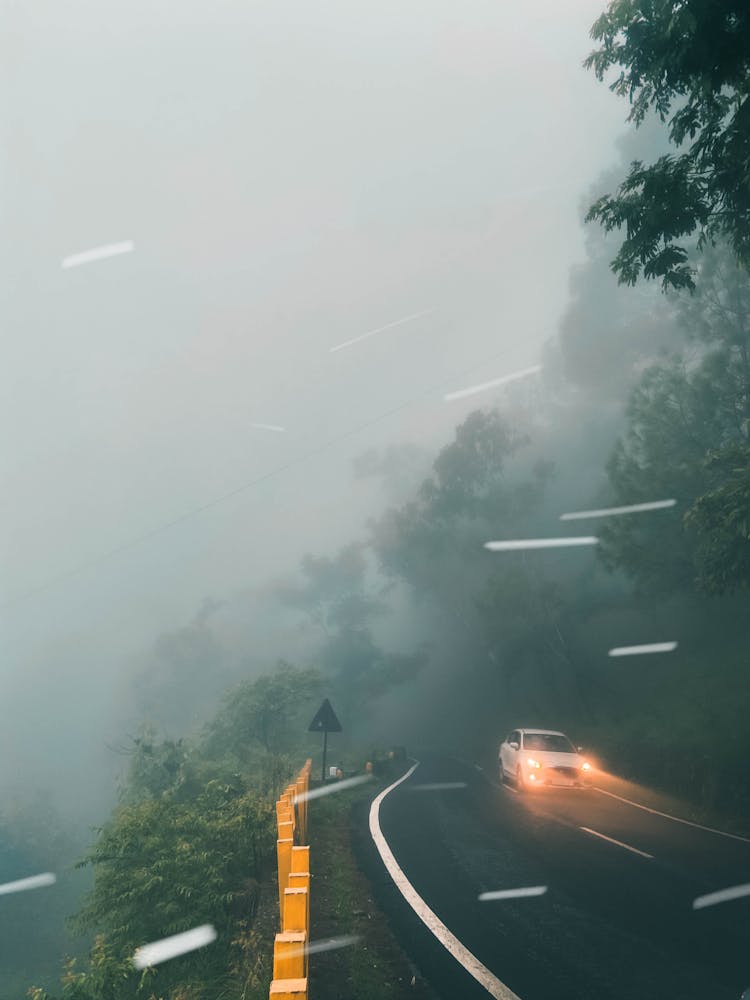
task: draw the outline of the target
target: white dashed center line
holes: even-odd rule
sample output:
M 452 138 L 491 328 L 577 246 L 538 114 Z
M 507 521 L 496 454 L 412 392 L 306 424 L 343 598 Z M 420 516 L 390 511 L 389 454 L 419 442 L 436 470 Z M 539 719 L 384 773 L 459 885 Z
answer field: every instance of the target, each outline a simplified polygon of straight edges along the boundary
M 591 829 L 583 826 L 578 828 L 583 831 L 645 858 L 649 859 L 653 859 L 654 856 L 613 838 Z
M 618 800 L 629 805 L 647 812 L 703 831 L 746 843 L 750 843 L 750 839 L 737 834 L 733 834 L 678 817 L 620 796 L 614 793 L 598 787 L 594 786 L 594 790 L 602 794 Z

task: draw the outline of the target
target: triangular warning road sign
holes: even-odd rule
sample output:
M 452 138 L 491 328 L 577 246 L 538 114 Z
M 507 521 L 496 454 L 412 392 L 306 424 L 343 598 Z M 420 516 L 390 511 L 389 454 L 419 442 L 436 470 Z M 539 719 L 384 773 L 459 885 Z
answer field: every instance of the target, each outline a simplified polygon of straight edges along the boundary
M 326 697 L 315 715 L 309 727 L 309 732 L 342 732 L 342 727 L 328 699 Z

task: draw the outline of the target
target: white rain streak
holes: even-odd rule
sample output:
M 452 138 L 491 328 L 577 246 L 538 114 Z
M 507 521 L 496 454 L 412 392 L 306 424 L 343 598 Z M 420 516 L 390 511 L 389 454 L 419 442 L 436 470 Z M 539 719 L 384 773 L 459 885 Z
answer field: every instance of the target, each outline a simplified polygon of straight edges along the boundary
M 432 310 L 428 309 L 402 318 L 366 332 L 356 337 L 330 348 L 330 354 L 346 348 L 377 334 L 396 327 L 405 324 L 430 313 Z
M 487 382 L 446 394 L 444 397 L 444 402 L 450 402 L 468 397 L 481 392 L 539 373 L 542 369 L 542 365 L 536 365 L 511 374 L 497 378 Z
M 675 506 L 677 502 L 675 499 L 660 500 L 624 506 L 565 513 L 558 518 L 563 521 L 630 514 L 670 508 Z
M 102 246 L 67 256 L 62 259 L 61 266 L 63 269 L 67 269 L 95 261 L 131 252 L 134 250 L 134 243 L 131 239 L 121 242 Z
M 334 783 L 317 788 L 311 790 L 295 797 L 295 801 L 302 802 L 312 800 L 327 795 L 351 788 L 371 780 L 371 776 L 368 774 L 347 779 L 339 780 Z
M 302 954 L 310 955 L 335 950 L 354 945 L 361 940 L 360 935 L 345 935 L 341 936 L 312 942 L 307 946 L 302 946 L 298 948 L 294 948 L 285 953 L 290 957 L 295 957 Z
M 182 933 L 174 935 L 140 947 L 135 951 L 132 961 L 136 969 L 140 970 L 154 966 L 163 962 L 206 946 L 216 940 L 217 934 L 212 925 L 206 924 Z
M 250 426 L 256 429 L 282 433 L 285 432 L 285 428 L 277 425 L 273 425 L 264 423 L 252 422 Z
M 57 880 L 54 874 L 49 872 L 2 884 L 0 884 L 0 895 L 4 895 L 54 885 Z
M 541 896 L 547 892 L 548 886 L 534 886 L 514 889 L 491 891 L 481 893 L 478 897 L 478 901 L 491 901 L 495 900 Z
M 513 551 L 550 548 L 598 545 L 598 538 L 594 536 L 568 536 L 566 537 L 558 537 L 534 539 L 526 539 L 499 541 L 492 541 L 485 543 L 484 547 L 491 551 Z
M 750 896 L 750 882 L 721 890 L 705 895 L 698 897 L 693 901 L 692 908 L 699 909 L 740 898 Z
M 617 647 L 613 648 L 608 651 L 608 656 L 613 657 L 671 652 L 676 649 L 678 645 L 677 641 L 669 641 L 655 643 L 631 646 Z
M 411 786 L 411 791 L 436 791 L 462 789 L 467 787 L 467 782 L 439 782 L 437 783 L 428 783 L 416 784 Z

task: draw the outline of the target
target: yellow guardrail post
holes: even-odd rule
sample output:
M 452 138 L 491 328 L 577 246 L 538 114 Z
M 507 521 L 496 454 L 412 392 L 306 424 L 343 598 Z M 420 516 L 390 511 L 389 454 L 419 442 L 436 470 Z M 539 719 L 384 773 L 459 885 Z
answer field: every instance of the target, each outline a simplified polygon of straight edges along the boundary
M 306 916 L 306 927 L 309 932 L 310 926 L 310 876 L 309 872 L 290 872 L 288 879 L 288 886 L 290 889 L 301 888 L 306 890 L 307 913 Z M 307 972 L 307 967 L 305 967 L 305 975 Z
M 296 784 L 290 784 L 285 790 L 281 798 L 288 803 L 288 808 L 294 812 L 295 806 L 295 799 L 297 791 Z
M 277 860 L 279 891 L 279 918 L 280 926 L 283 926 L 284 900 L 284 891 L 288 884 L 288 880 L 291 869 L 291 861 L 293 845 L 293 840 L 290 838 L 277 839 Z
M 292 847 L 291 856 L 291 865 L 290 872 L 298 872 L 302 873 L 309 872 L 310 866 L 310 849 L 308 845 L 296 845 Z
M 297 820 L 300 830 L 300 840 L 305 844 L 307 840 L 307 803 L 306 794 L 308 790 L 308 782 L 302 773 L 296 780 L 296 789 L 295 802 L 297 813 Z
M 293 782 L 289 784 L 276 803 L 277 828 L 278 832 L 277 849 L 280 919 L 281 932 L 276 934 L 274 944 L 273 980 L 269 989 L 269 1000 L 308 1000 L 308 951 L 310 928 L 310 849 L 308 843 L 308 802 L 306 797 L 309 787 L 312 759 L 308 758 Z
M 290 871 L 288 878 L 288 888 L 306 888 L 309 894 L 310 888 L 310 874 L 307 872 L 298 872 Z
M 306 795 L 309 790 L 310 770 L 311 761 L 308 760 L 298 776 L 297 783 L 298 795 L 302 796 L 302 800 L 299 804 L 301 813 L 301 820 L 305 834 L 304 841 L 307 842 L 307 832 L 308 804 Z
M 307 919 L 308 910 L 307 889 L 303 888 L 285 888 L 284 893 L 284 913 L 282 930 L 286 932 L 291 931 L 301 931 L 308 932 Z
M 282 822 L 293 821 L 293 814 L 292 810 L 286 801 L 280 799 L 276 804 L 276 812 L 277 822 Z
M 308 982 L 306 978 L 294 979 L 274 980 L 271 984 L 269 993 L 269 997 L 275 1000 L 307 1000 L 308 996 Z
M 307 933 L 302 931 L 296 932 L 287 931 L 276 934 L 274 945 L 273 976 L 274 980 L 306 978 L 307 974 Z
M 278 835 L 279 839 L 289 839 L 294 840 L 294 825 L 293 821 L 285 821 L 277 823 Z
M 291 792 L 287 789 L 280 798 L 278 805 L 282 810 L 286 810 L 292 815 L 292 819 L 295 820 L 295 814 L 294 797 Z

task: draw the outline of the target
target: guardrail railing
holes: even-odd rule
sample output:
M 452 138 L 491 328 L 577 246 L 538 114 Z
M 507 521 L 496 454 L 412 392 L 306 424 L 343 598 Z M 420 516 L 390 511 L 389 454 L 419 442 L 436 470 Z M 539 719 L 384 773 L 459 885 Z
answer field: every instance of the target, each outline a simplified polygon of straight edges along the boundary
M 312 760 L 308 759 L 293 782 L 289 784 L 276 803 L 277 827 L 277 853 L 280 931 L 275 935 L 273 969 L 273 977 L 269 992 L 269 1000 L 308 1000 L 308 955 L 310 928 L 310 848 L 308 842 L 308 794 Z

